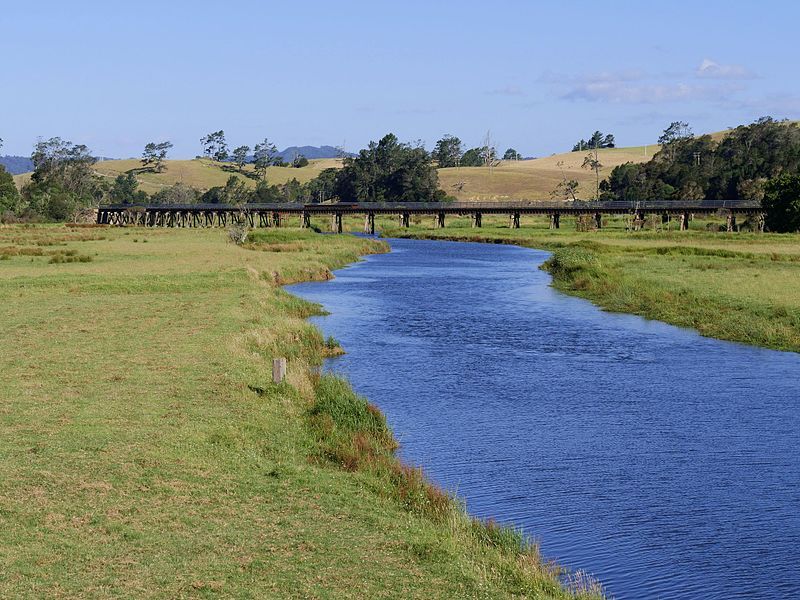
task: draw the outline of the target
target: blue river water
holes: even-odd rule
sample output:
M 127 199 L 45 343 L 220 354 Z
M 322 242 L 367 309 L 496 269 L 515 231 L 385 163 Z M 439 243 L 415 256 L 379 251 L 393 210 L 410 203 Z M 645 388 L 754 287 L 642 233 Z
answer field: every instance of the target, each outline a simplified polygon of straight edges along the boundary
M 289 291 L 323 305 L 332 314 L 314 320 L 326 334 L 338 339 L 348 353 L 327 365 L 383 410 L 401 444 L 402 459 L 424 468 L 429 477 L 465 500 L 470 514 L 516 525 L 540 543 L 542 553 L 568 567 L 592 573 L 615 598 L 800 598 L 800 354 L 777 352 L 705 338 L 693 332 L 633 316 L 605 313 L 587 301 L 566 296 L 549 287 L 550 276 L 537 268 L 548 257 L 545 252 L 509 246 L 391 239 L 392 251 L 340 270 L 333 281 L 290 286 Z

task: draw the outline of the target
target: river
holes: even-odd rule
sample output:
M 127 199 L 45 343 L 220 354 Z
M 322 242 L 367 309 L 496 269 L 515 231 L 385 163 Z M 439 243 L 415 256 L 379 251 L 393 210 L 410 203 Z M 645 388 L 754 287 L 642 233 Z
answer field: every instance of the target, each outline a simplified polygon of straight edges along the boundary
M 548 256 L 546 252 L 501 245 L 389 239 L 393 250 L 336 272 L 334 281 L 290 286 L 290 292 L 322 304 L 331 314 L 313 321 L 340 341 L 348 354 L 328 362 L 328 368 L 347 377 L 355 389 L 383 409 L 401 445 L 401 458 L 424 469 L 430 478 L 464 499 L 471 514 L 513 524 L 540 542 L 542 553 L 566 566 L 591 572 L 615 598 L 797 598 L 800 588 L 800 356 L 705 338 L 694 332 L 633 316 L 605 313 L 587 301 L 563 295 L 549 287 L 550 276 L 537 268 Z

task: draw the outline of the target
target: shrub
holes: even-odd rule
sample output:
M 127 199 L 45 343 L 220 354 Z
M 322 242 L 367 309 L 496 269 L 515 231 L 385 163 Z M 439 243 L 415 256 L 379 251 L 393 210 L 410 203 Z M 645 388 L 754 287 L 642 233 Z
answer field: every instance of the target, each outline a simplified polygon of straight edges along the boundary
M 765 211 L 766 227 L 772 232 L 789 232 L 800 231 L 800 175 L 783 175 L 769 181 L 765 188 L 765 194 L 762 204 Z
M 550 258 L 541 266 L 546 270 L 552 274 L 554 278 L 572 278 L 577 272 L 586 271 L 594 271 L 599 265 L 599 261 L 597 255 L 593 252 L 584 248 L 573 246 L 569 246 L 563 248 L 557 249 Z
M 229 229 L 228 233 L 230 241 L 240 246 L 246 242 L 249 230 L 245 225 L 235 224 Z

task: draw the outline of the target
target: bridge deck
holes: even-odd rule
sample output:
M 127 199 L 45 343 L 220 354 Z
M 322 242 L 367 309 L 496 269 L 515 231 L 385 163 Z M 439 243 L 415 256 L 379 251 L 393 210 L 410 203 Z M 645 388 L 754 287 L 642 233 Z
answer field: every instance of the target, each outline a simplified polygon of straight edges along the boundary
M 446 215 L 471 216 L 476 227 L 480 227 L 483 215 L 506 214 L 511 217 L 512 227 L 519 227 L 519 215 L 549 215 L 554 228 L 559 228 L 559 217 L 563 215 L 592 215 L 600 228 L 603 214 L 633 215 L 636 220 L 643 221 L 646 214 L 659 214 L 668 221 L 672 216 L 680 216 L 682 230 L 687 227 L 691 214 L 711 214 L 723 209 L 727 211 L 730 229 L 736 214 L 761 214 L 759 202 L 742 200 L 680 200 L 636 202 L 617 201 L 579 202 L 541 202 L 527 201 L 479 203 L 465 202 L 419 203 L 347 203 L 313 204 L 286 203 L 233 205 L 212 204 L 162 205 L 103 205 L 98 208 L 97 222 L 103 224 L 184 227 L 226 226 L 229 221 L 257 226 L 278 226 L 285 215 L 300 215 L 302 226 L 309 226 L 311 216 L 329 215 L 333 217 L 335 230 L 342 231 L 341 218 L 347 215 L 360 214 L 367 216 L 365 227 L 368 231 L 374 231 L 374 216 L 379 215 L 399 215 L 403 226 L 408 226 L 410 215 L 434 215 L 438 227 L 444 227 Z
M 624 201 L 554 202 L 522 201 L 474 203 L 470 202 L 356 203 L 309 204 L 291 203 L 249 204 L 238 206 L 218 204 L 158 205 L 102 205 L 99 210 L 114 212 L 129 210 L 138 211 L 240 212 L 244 210 L 254 212 L 277 212 L 289 214 L 299 214 L 306 212 L 313 214 L 362 214 L 366 213 L 383 214 L 398 214 L 406 212 L 414 214 L 468 214 L 479 212 L 486 214 L 506 214 L 517 212 L 524 214 L 549 214 L 556 213 L 573 214 L 608 213 L 622 214 L 636 212 L 667 212 L 675 214 L 683 212 L 705 213 L 723 209 L 739 212 L 751 212 L 761 210 L 758 201 L 738 200 L 684 200 L 670 201 L 658 200 L 635 202 Z

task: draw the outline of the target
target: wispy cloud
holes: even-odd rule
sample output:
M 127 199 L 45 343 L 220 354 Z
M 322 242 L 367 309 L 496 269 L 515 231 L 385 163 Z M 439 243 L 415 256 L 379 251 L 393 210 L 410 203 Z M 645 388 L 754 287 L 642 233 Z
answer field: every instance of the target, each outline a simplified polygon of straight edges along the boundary
M 603 71 L 595 73 L 574 75 L 545 72 L 538 81 L 551 85 L 559 98 L 563 100 L 634 105 L 699 101 L 721 103 L 747 88 L 742 81 L 755 76 L 738 65 L 724 65 L 705 59 L 695 72 L 651 74 L 637 69 L 614 71 Z
M 745 80 L 757 78 L 756 74 L 750 71 L 742 65 L 730 64 L 720 64 L 708 58 L 704 58 L 696 70 L 695 75 L 700 78 L 711 79 Z
M 617 103 L 640 104 L 647 104 L 671 102 L 683 102 L 701 100 L 722 101 L 731 94 L 742 90 L 742 86 L 733 84 L 717 85 L 703 85 L 680 83 L 659 84 L 614 82 L 600 82 L 596 83 L 588 83 L 574 87 L 560 97 L 566 100 Z
M 486 93 L 490 95 L 505 96 L 524 96 L 525 92 L 517 86 L 512 85 L 508 85 L 501 88 L 490 90 Z
M 641 70 L 635 69 L 618 71 L 603 71 L 595 73 L 582 74 L 574 75 L 549 71 L 545 71 L 539 78 L 539 82 L 549 84 L 576 86 L 581 85 L 622 82 L 640 81 L 647 78 L 647 74 Z
M 768 115 L 778 118 L 792 118 L 797 119 L 800 115 L 800 95 L 783 93 L 776 93 L 763 96 L 740 99 L 731 99 L 725 103 L 725 108 L 736 110 L 744 110 L 759 116 Z

